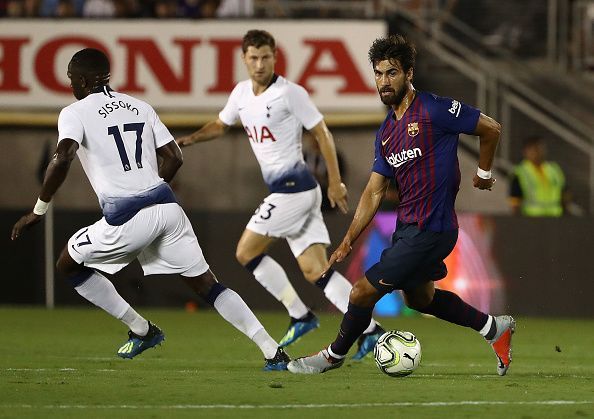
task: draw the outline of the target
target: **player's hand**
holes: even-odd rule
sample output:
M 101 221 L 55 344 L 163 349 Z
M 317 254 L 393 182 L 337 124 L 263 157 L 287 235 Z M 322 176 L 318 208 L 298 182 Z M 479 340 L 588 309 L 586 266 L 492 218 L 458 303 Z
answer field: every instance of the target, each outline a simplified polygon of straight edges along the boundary
M 335 183 L 330 185 L 329 185 L 327 193 L 328 193 L 328 198 L 330 202 L 332 208 L 338 207 L 340 211 L 345 215 L 348 211 L 348 192 L 345 183 Z
M 180 148 L 182 148 L 194 144 L 194 142 L 191 135 L 186 136 L 180 137 L 176 139 L 176 142 Z
M 322 272 L 322 277 L 325 276 L 328 271 L 332 266 L 336 262 L 341 262 L 349 255 L 352 250 L 351 241 L 343 240 L 339 247 L 333 252 L 323 273 Z
M 473 183 L 474 187 L 479 189 L 482 190 L 491 190 L 496 180 L 495 178 L 487 179 L 480 178 L 479 176 L 475 174 L 473 179 Z
M 44 216 L 34 214 L 32 211 L 18 220 L 13 227 L 11 235 L 11 240 L 16 240 L 21 234 L 21 232 L 38 223 Z

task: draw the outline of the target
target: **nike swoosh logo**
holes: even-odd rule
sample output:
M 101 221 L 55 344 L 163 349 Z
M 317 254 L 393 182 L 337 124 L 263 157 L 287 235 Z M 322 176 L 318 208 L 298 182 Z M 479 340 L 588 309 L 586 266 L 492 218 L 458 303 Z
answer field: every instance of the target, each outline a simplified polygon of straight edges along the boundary
M 381 279 L 377 282 L 381 285 L 390 287 L 394 287 L 394 285 L 393 284 L 389 284 L 383 281 L 383 279 Z
M 397 168 L 403 165 L 409 161 L 405 161 L 403 162 L 397 163 L 397 164 L 393 166 L 393 167 Z
M 381 141 L 382 146 L 386 146 L 385 145 L 390 139 L 390 137 L 388 137 L 385 141 Z

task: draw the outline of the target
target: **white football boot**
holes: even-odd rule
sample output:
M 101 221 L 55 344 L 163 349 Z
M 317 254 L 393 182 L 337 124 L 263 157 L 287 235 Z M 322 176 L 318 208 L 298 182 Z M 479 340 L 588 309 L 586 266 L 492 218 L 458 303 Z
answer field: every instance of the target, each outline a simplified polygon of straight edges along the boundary
M 491 345 L 496 355 L 498 363 L 497 364 L 497 371 L 500 376 L 505 376 L 512 360 L 512 336 L 515 331 L 516 323 L 512 316 L 506 315 L 493 317 L 496 324 L 496 334 L 493 339 L 487 341 L 491 344 Z
M 290 372 L 298 374 L 320 374 L 332 369 L 338 368 L 343 365 L 345 359 L 338 359 L 334 358 L 329 354 L 326 348 L 316 354 L 306 357 L 298 358 L 291 361 L 287 366 L 287 368 Z

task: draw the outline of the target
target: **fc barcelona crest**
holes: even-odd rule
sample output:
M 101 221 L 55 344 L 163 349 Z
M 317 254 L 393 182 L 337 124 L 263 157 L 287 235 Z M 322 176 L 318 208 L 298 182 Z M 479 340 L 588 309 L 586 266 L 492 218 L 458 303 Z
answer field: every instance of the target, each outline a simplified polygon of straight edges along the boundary
M 414 137 L 419 134 L 419 129 L 418 122 L 411 122 L 413 123 L 409 123 L 407 127 L 407 131 L 409 136 Z

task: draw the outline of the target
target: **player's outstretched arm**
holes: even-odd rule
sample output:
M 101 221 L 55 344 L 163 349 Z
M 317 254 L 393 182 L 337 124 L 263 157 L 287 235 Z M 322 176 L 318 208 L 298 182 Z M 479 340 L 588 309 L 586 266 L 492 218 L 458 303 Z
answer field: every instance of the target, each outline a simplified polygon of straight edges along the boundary
M 477 174 L 474 175 L 473 181 L 474 187 L 484 190 L 491 190 L 492 187 L 496 180 L 491 177 L 491 170 L 495 154 L 501 131 L 501 125 L 496 121 L 490 117 L 481 113 L 474 134 L 479 136 L 480 142 L 479 158 Z
M 19 219 L 12 229 L 11 238 L 13 240 L 17 239 L 24 230 L 38 223 L 47 209 L 49 203 L 54 195 L 66 178 L 79 146 L 77 142 L 71 139 L 66 138 L 61 140 L 58 145 L 57 149 L 50 162 L 46 171 L 42 187 L 39 196 L 38 202 L 33 210 Z
M 322 120 L 310 130 L 312 134 L 319 143 L 320 149 L 325 161 L 328 175 L 328 198 L 332 207 L 338 206 L 342 213 L 348 212 L 348 194 L 346 186 L 342 182 L 337 159 L 335 143 L 331 133 L 323 120 Z
M 165 180 L 168 184 L 173 178 L 183 163 L 183 156 L 179 147 L 174 140 L 156 149 L 156 154 L 160 157 L 159 176 Z
M 181 147 L 188 146 L 198 142 L 208 141 L 213 140 L 220 137 L 228 131 L 229 127 L 217 118 L 216 120 L 209 122 L 201 128 L 193 133 L 187 136 L 181 137 L 176 140 L 177 144 Z
M 372 172 L 367 185 L 360 199 L 352 222 L 344 238 L 339 246 L 330 257 L 326 271 L 329 269 L 334 262 L 340 262 L 346 258 L 352 249 L 352 245 L 371 221 L 375 215 L 387 190 L 389 183 L 389 179 L 378 173 Z

